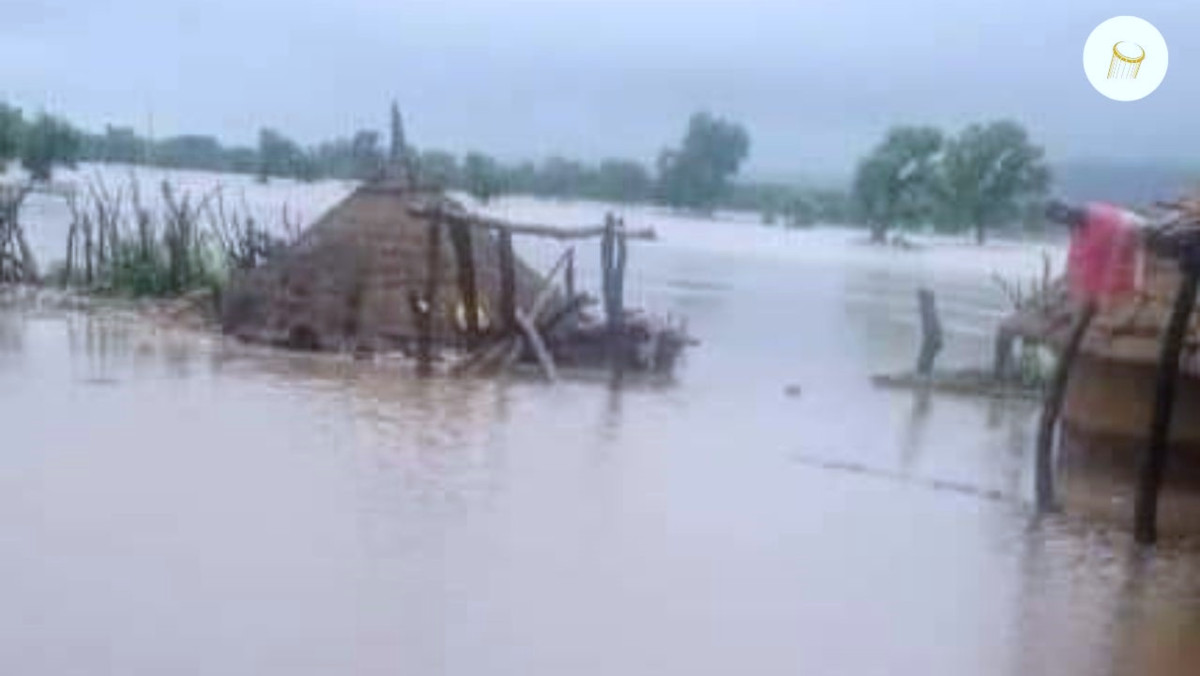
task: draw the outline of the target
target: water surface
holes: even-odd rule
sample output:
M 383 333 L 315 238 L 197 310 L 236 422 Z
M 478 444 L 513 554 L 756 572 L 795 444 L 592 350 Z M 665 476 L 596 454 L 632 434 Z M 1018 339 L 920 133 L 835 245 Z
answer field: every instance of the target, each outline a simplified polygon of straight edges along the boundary
M 792 233 L 724 219 L 686 219 L 646 210 L 622 210 L 628 221 L 658 226 L 664 241 L 632 250 L 629 301 L 687 318 L 701 341 L 671 384 L 465 380 L 418 380 L 398 365 L 283 354 L 112 317 L 6 310 L 0 318 L 0 671 L 15 674 L 621 674 L 1191 674 L 1200 652 L 1200 554 L 1181 544 L 1140 555 L 1123 532 L 1064 517 L 1035 521 L 1028 509 L 1034 408 L 1027 404 L 872 389 L 870 374 L 910 368 L 917 349 L 915 290 L 935 287 L 948 333 L 942 366 L 986 364 L 992 328 L 1006 310 L 989 274 L 1031 274 L 1041 265 L 1038 247 L 1005 244 L 979 249 L 945 240 L 916 253 L 855 245 L 856 233 L 831 228 Z M 513 199 L 489 206 L 496 214 L 535 221 L 595 223 L 606 207 Z M 525 244 L 524 255 L 542 265 L 558 252 L 554 247 Z M 43 234 L 62 226 L 48 217 Z

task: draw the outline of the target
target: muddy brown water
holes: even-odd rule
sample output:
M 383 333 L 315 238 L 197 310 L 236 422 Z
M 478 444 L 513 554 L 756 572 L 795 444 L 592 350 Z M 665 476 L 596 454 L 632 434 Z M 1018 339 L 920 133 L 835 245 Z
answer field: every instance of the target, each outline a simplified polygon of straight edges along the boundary
M 1010 245 L 980 250 L 946 242 L 922 253 L 872 250 L 846 243 L 856 235 L 837 229 L 785 234 L 744 224 L 684 220 L 651 213 L 665 241 L 633 250 L 630 295 L 661 311 L 687 315 L 701 340 L 671 384 L 468 380 L 414 379 L 402 367 L 260 350 L 121 318 L 9 309 L 0 315 L 0 671 L 11 674 L 596 674 L 1193 674 L 1200 655 L 1200 551 L 1182 542 L 1140 554 L 1122 530 L 1067 516 L 1037 520 L 1028 509 L 1034 410 L 1030 404 L 874 390 L 870 373 L 908 368 L 917 353 L 915 287 L 934 283 L 948 333 L 942 365 L 978 365 L 990 352 L 989 332 L 1004 307 L 987 273 L 1037 268 L 1036 252 Z M 601 207 L 511 201 L 491 208 L 503 214 L 588 219 Z

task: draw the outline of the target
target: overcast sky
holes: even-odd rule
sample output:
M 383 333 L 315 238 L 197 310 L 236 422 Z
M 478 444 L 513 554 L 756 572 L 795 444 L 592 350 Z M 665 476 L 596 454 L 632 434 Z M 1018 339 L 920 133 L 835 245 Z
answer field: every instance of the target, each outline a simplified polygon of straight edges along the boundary
M 816 2 L 636 0 L 442 1 L 365 0 L 2 0 L 0 15 L 0 97 L 29 109 L 45 108 L 97 129 L 110 122 L 153 128 L 156 136 L 185 132 L 213 133 L 230 142 L 252 142 L 260 125 L 274 125 L 306 144 L 366 126 L 385 127 L 387 102 L 396 96 L 405 112 L 411 141 L 423 147 L 484 150 L 508 159 L 563 154 L 591 159 L 614 155 L 651 160 L 665 144 L 677 142 L 689 113 L 703 108 L 745 123 L 752 136 L 750 172 L 763 176 L 845 173 L 891 123 L 929 123 L 955 127 L 971 121 L 1010 116 L 1024 122 L 1056 161 L 1093 156 L 1191 161 L 1200 151 L 1200 59 L 1188 42 L 1200 35 L 1200 3 L 1184 0 L 1058 2 L 1051 0 L 851 0 Z M 1133 12 L 1158 26 L 1170 48 L 1170 70 L 1158 91 L 1140 102 L 1118 103 L 1102 98 L 1088 83 L 1081 67 L 1082 44 L 1103 19 Z

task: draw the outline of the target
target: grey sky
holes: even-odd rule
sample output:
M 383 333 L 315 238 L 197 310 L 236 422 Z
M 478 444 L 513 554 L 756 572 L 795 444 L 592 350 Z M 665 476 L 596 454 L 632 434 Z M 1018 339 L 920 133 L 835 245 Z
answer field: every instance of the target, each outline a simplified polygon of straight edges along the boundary
M 0 96 L 28 108 L 46 108 L 97 128 L 110 121 L 146 128 L 152 113 L 155 134 L 205 131 L 234 142 L 251 142 L 262 124 L 274 125 L 306 143 L 368 126 L 383 128 L 390 97 L 399 98 L 415 143 L 461 151 L 475 147 L 510 159 L 559 153 L 593 159 L 616 154 L 650 161 L 662 146 L 677 141 L 689 112 L 704 108 L 737 119 L 749 128 L 753 143 L 750 171 L 763 175 L 843 173 L 894 122 L 953 125 L 1005 116 L 1023 121 L 1057 161 L 1089 156 L 1187 160 L 1199 147 L 1197 76 L 1200 60 L 1187 42 L 1200 32 L 1200 4 L 1185 0 L 1058 2 L 1039 0 L 937 2 L 933 0 L 816 2 L 629 0 L 481 1 L 406 2 L 399 0 L 4 0 L 0 20 Z M 1131 11 L 1157 25 L 1171 49 L 1169 73 L 1159 90 L 1141 102 L 1113 103 L 1092 90 L 1081 69 L 1081 51 L 1089 31 L 1104 19 Z

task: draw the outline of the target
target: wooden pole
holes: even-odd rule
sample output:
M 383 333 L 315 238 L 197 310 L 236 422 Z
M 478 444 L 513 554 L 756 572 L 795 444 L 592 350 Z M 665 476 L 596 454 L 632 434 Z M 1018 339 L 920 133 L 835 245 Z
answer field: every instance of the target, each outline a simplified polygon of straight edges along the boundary
M 459 292 L 465 315 L 465 325 L 468 349 L 474 349 L 480 335 L 478 304 L 478 294 L 470 228 L 461 222 L 452 222 L 449 226 L 449 231 L 456 258 Z
M 1134 519 L 1135 539 L 1142 544 L 1152 544 L 1156 541 L 1158 502 L 1166 461 L 1182 347 L 1197 295 L 1197 284 L 1200 279 L 1200 252 L 1185 250 L 1181 258 L 1183 275 L 1161 346 L 1156 384 L 1156 392 L 1148 445 L 1140 460 Z
M 512 233 L 506 230 L 498 230 L 500 277 L 500 315 L 504 332 L 509 333 L 514 332 L 517 328 L 515 317 L 516 303 L 515 259 L 513 247 Z
M 624 238 L 618 231 L 617 219 L 611 214 L 607 214 L 602 240 L 601 255 L 602 279 L 607 335 L 609 361 L 615 375 L 619 376 L 623 369 L 623 279 L 625 267 L 626 245 Z
M 1011 358 L 1015 340 L 1015 336 L 1009 328 L 1002 324 L 996 332 L 994 344 L 993 377 L 997 382 L 1008 382 L 1012 369 Z
M 575 249 L 572 245 L 568 250 L 564 281 L 565 292 L 568 302 L 575 297 L 575 291 L 576 287 L 575 280 Z
M 1087 301 L 1074 318 L 1067 341 L 1063 348 L 1047 391 L 1040 416 L 1035 453 L 1035 484 L 1037 509 L 1041 511 L 1051 511 L 1055 506 L 1053 479 L 1053 449 L 1054 435 L 1068 383 L 1070 370 L 1086 332 L 1096 312 L 1095 301 Z
M 456 212 L 442 212 L 443 221 L 447 223 L 461 222 L 473 227 L 499 231 L 508 231 L 513 234 L 535 236 L 561 240 L 583 239 L 603 236 L 608 224 L 576 228 L 567 228 L 537 224 L 512 223 L 504 220 L 455 211 Z M 624 231 L 628 239 L 643 240 L 657 240 L 657 234 L 651 227 Z M 409 213 L 421 217 L 428 217 L 437 208 L 424 205 L 414 205 L 409 207 Z
M 944 344 L 942 325 L 938 316 L 934 294 L 931 290 L 923 288 L 918 290 L 918 297 L 922 334 L 922 343 L 918 358 L 916 370 L 919 375 L 926 376 L 931 376 L 934 361 Z
M 434 322 L 436 315 L 438 289 L 441 273 L 441 223 L 439 218 L 429 220 L 427 232 L 427 247 L 425 287 L 421 304 L 419 320 L 418 368 L 421 375 L 428 375 L 432 374 Z

